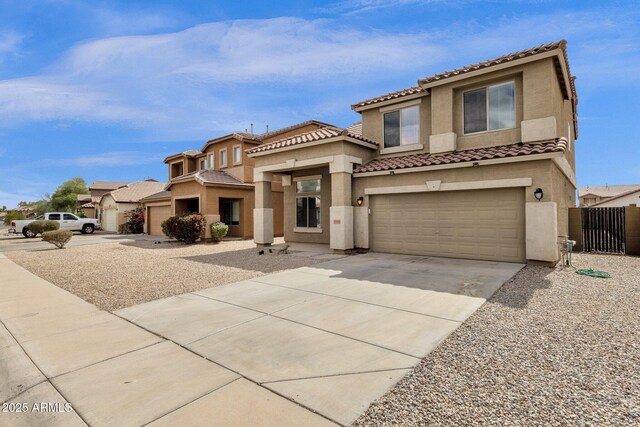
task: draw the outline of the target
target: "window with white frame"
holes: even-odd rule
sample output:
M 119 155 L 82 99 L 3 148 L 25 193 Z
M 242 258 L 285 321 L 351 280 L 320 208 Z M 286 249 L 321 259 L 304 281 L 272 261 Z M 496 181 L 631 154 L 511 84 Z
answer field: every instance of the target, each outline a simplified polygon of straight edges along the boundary
M 208 164 L 208 168 L 211 169 L 215 169 L 215 155 L 213 154 L 209 154 L 208 158 L 209 158 Z
M 199 161 L 199 169 L 202 170 L 206 169 L 206 158 L 201 158 Z
M 241 146 L 235 146 L 233 149 L 233 160 L 234 164 L 240 164 L 242 159 L 242 157 Z
M 384 114 L 384 147 L 387 148 L 415 144 L 419 144 L 419 106 L 414 106 L 389 112 Z
M 463 98 L 464 120 L 464 133 L 467 134 L 492 130 L 515 128 L 515 83 L 512 81 L 463 92 Z
M 301 228 L 321 228 L 321 198 L 320 193 L 321 185 L 320 183 L 321 179 L 316 177 L 308 179 L 301 179 L 296 182 L 296 227 Z
M 219 158 L 220 163 L 220 167 L 227 167 L 227 150 L 225 149 L 219 151 L 220 160 Z

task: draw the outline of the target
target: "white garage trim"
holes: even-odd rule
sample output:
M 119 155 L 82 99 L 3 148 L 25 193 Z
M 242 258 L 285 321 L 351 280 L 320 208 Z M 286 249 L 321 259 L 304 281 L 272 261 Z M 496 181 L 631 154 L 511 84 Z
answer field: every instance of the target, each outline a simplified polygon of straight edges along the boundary
M 428 192 L 435 191 L 453 191 L 500 188 L 527 187 L 532 185 L 532 178 L 515 178 L 513 179 L 505 179 L 461 182 L 445 183 L 441 183 L 441 181 L 429 181 L 423 185 L 413 185 L 388 187 L 364 188 L 365 195 L 387 194 L 406 193 Z

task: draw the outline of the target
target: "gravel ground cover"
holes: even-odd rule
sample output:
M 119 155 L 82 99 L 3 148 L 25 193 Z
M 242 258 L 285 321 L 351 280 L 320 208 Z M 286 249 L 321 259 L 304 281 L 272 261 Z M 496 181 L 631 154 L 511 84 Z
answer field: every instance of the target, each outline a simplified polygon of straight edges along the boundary
M 575 425 L 579 426 L 640 425 L 640 258 L 610 255 L 575 254 L 574 265 L 578 268 L 593 268 L 611 273 L 611 280 L 581 276 L 569 269 L 528 266 L 520 272 L 391 390 L 377 401 L 355 422 L 354 426 L 459 426 L 463 425 L 554 426 Z
M 319 263 L 325 260 L 299 253 L 295 256 L 282 254 L 278 255 L 275 249 L 260 256 L 252 240 L 239 241 L 225 241 L 218 244 L 206 244 L 186 245 L 179 243 L 169 243 L 155 244 L 151 241 L 141 241 L 130 243 L 115 243 L 70 247 L 63 250 L 54 249 L 8 252 L 6 256 L 33 273 L 78 296 L 102 309 L 111 311 L 152 300 L 252 278 L 274 272 Z

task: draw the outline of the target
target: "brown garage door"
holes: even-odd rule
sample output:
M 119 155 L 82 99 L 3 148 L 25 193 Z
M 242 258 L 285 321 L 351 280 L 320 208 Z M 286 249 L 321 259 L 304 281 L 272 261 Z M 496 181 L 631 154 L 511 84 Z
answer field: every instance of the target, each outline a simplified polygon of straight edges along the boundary
M 171 213 L 171 208 L 170 204 L 165 206 L 153 206 L 149 207 L 148 220 L 148 226 L 149 224 L 148 233 L 151 235 L 163 236 L 164 234 L 161 228 L 161 223 L 165 220 L 170 217 Z
M 516 262 L 523 262 L 525 258 L 525 234 L 524 189 L 502 189 L 383 195 L 372 196 L 371 207 L 372 227 L 371 231 L 372 249 L 381 252 L 427 255 L 449 257 Z

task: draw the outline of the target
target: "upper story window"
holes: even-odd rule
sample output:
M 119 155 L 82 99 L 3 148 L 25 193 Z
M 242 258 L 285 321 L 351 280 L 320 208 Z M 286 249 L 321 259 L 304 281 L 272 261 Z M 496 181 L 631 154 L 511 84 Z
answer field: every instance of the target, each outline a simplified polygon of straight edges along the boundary
M 489 86 L 464 92 L 463 97 L 464 119 L 464 133 L 466 134 L 491 130 L 515 128 L 515 85 L 513 81 Z
M 419 144 L 419 106 L 413 106 L 411 107 L 385 113 L 384 116 L 384 147 L 386 148 L 404 145 Z
M 182 161 L 175 163 L 171 164 L 171 178 L 174 178 L 183 175 L 183 162 Z
M 202 170 L 206 169 L 206 158 L 203 158 L 199 160 L 199 169 Z
M 208 165 L 209 169 L 215 169 L 215 158 L 214 154 L 209 154 L 209 160 Z
M 220 167 L 227 167 L 227 151 L 226 149 L 222 149 L 219 153 L 220 159 Z
M 233 160 L 234 164 L 240 164 L 242 159 L 242 155 L 241 146 L 234 146 L 233 151 Z

